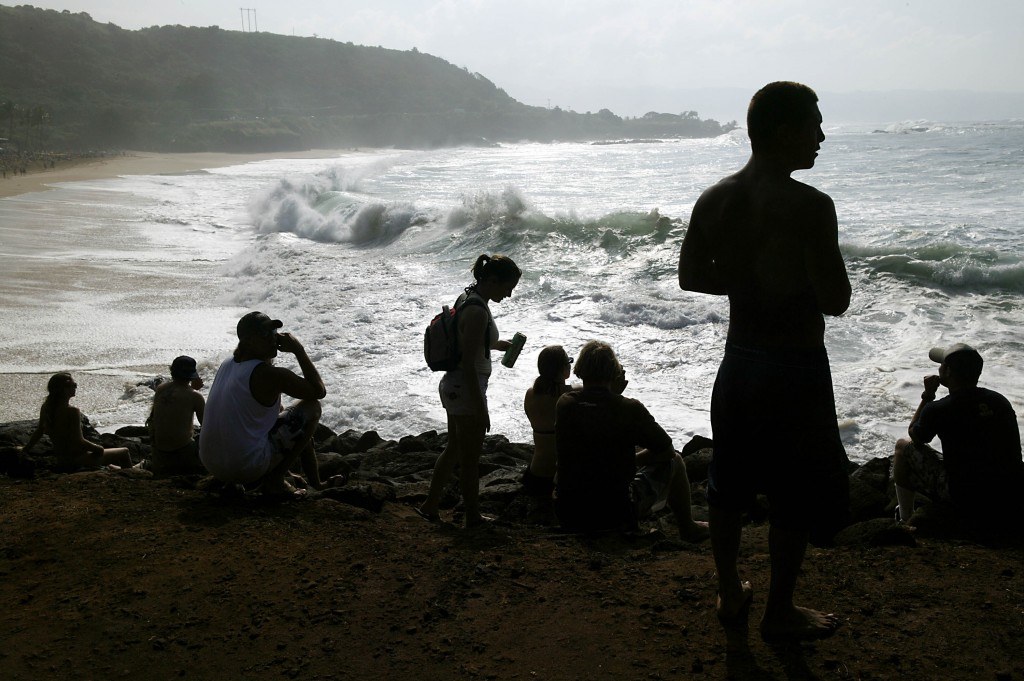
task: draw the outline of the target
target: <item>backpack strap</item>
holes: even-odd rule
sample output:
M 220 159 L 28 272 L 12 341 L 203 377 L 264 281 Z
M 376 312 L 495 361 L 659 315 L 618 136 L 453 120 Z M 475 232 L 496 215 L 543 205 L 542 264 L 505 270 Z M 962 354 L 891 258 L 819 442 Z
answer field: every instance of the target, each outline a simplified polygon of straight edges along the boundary
M 456 325 L 457 325 L 458 313 L 463 307 L 475 305 L 487 308 L 486 304 L 478 294 L 468 288 L 459 296 L 453 305 L 455 312 Z M 483 353 L 485 357 L 488 355 L 490 348 L 488 343 L 490 334 L 489 334 L 492 322 L 488 314 L 488 321 L 485 326 L 484 333 Z

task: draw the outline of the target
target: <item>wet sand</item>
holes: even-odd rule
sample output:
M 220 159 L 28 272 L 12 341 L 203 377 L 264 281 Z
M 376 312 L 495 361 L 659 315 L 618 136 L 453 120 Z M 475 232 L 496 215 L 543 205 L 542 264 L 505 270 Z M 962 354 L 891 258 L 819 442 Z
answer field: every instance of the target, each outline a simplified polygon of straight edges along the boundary
M 24 176 L 0 178 L 0 200 L 25 193 L 46 191 L 57 183 L 95 180 L 134 175 L 176 174 L 278 158 L 334 158 L 359 152 L 347 150 L 315 150 L 253 154 L 127 152 L 102 158 L 83 158 L 59 163 L 56 169 L 34 171 Z M 0 309 L 19 307 L 19 300 L 37 303 L 47 296 L 47 291 L 66 289 L 66 278 L 76 276 L 74 272 L 49 268 L 41 261 L 17 261 L 0 278 Z M 117 401 L 125 391 L 125 384 L 133 385 L 139 375 L 167 374 L 167 366 L 138 366 L 91 370 L 77 375 L 80 387 L 76 402 L 85 414 L 96 414 Z M 0 372 L 0 422 L 36 418 L 50 372 L 15 372 Z M 6 252 L 17 253 L 25 244 L 38 238 L 31 230 L 23 231 L 16 225 L 5 225 L 0 240 Z
M 308 150 L 303 151 L 250 154 L 239 154 L 215 152 L 188 153 L 127 152 L 123 155 L 113 155 L 101 158 L 84 158 L 60 163 L 55 169 L 32 172 L 26 175 L 0 179 L 0 199 L 30 192 L 43 191 L 55 183 L 104 179 L 127 175 L 175 174 L 242 164 L 253 161 L 286 158 L 331 158 L 353 153 L 354 150 Z

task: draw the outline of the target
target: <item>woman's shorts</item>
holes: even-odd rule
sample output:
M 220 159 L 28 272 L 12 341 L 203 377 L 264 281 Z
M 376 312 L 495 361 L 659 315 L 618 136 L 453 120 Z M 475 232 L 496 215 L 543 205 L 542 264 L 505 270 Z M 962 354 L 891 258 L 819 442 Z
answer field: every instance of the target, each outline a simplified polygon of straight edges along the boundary
M 464 383 L 464 379 L 460 372 L 453 371 L 444 373 L 439 384 L 439 393 L 442 404 L 449 415 L 456 416 L 471 416 L 476 415 L 476 411 Z M 488 376 L 481 376 L 479 380 L 480 391 L 483 396 L 485 409 L 487 405 L 486 391 L 488 383 Z

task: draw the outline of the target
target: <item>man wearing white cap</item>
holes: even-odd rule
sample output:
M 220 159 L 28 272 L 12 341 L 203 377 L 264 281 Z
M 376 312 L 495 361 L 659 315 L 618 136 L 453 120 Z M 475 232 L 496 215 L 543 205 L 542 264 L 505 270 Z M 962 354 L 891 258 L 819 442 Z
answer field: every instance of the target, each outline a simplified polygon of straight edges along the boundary
M 982 356 L 973 347 L 959 343 L 946 348 L 936 347 L 929 352 L 930 359 L 939 364 L 938 375 L 926 375 L 921 400 L 909 427 L 910 439 L 900 439 L 896 444 L 892 476 L 896 485 L 899 521 L 908 522 L 913 514 L 916 492 L 924 494 L 934 502 L 951 504 L 971 529 L 992 530 L 1009 521 L 1024 483 L 1024 477 L 1019 430 L 1014 410 L 1006 398 L 997 392 L 977 386 L 983 366 Z M 943 446 L 941 453 L 927 445 L 936 435 Z M 948 388 L 949 395 L 936 400 L 939 385 Z
M 210 473 L 223 482 L 242 484 L 259 483 L 263 493 L 274 496 L 293 496 L 299 493 L 284 477 L 300 455 L 311 486 L 320 487 L 316 458 L 312 445 L 312 437 L 321 415 L 320 401 L 326 394 L 325 385 L 302 345 L 292 334 L 277 332 L 284 324 L 260 312 L 250 312 L 239 320 L 236 330 L 239 341 L 233 356 L 222 363 L 211 386 L 200 436 L 200 458 Z M 271 364 L 279 351 L 294 354 L 303 375 Z M 281 394 L 300 400 L 282 410 Z

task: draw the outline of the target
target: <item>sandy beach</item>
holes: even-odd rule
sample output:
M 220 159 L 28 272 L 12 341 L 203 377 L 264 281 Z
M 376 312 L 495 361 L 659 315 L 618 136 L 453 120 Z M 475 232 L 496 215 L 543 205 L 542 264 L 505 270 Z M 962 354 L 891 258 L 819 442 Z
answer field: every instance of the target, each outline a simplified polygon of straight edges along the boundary
M 0 199 L 49 190 L 59 183 L 97 180 L 134 175 L 178 174 L 280 158 L 309 159 L 338 157 L 357 152 L 352 150 L 316 150 L 251 154 L 217 153 L 163 153 L 131 151 L 99 158 L 83 158 L 61 162 L 55 169 L 31 171 L 26 175 L 0 179 Z M 109 273 L 84 263 L 70 271 L 66 266 L 58 270 L 46 261 L 23 258 L 24 251 L 40 241 L 42 235 L 14 224 L 4 224 L 0 236 L 0 260 L 6 260 L 0 280 L 0 309 L 24 305 L 18 300 L 28 300 L 44 308 L 49 298 L 71 287 L 81 288 L 83 281 L 107 281 L 113 289 L 116 283 L 108 280 Z M 36 418 L 49 372 L 20 372 L 16 370 L 0 371 L 0 421 Z M 118 399 L 135 379 L 135 374 L 167 373 L 167 366 L 153 365 L 106 371 L 92 371 L 81 376 L 80 405 L 85 413 L 94 413 Z M 141 289 L 157 292 L 163 283 L 157 276 L 141 283 Z M 141 281 L 134 279 L 127 285 L 139 290 Z M 17 358 L 7 357 L 8 363 Z
M 354 150 L 308 150 L 303 151 L 244 154 L 213 152 L 189 153 L 164 153 L 129 151 L 116 155 L 112 154 L 101 158 L 84 158 L 64 163 L 53 169 L 0 179 L 0 199 L 29 192 L 42 191 L 56 183 L 103 179 L 129 175 L 174 174 L 242 164 L 255 161 L 284 158 L 330 158 L 350 153 Z

